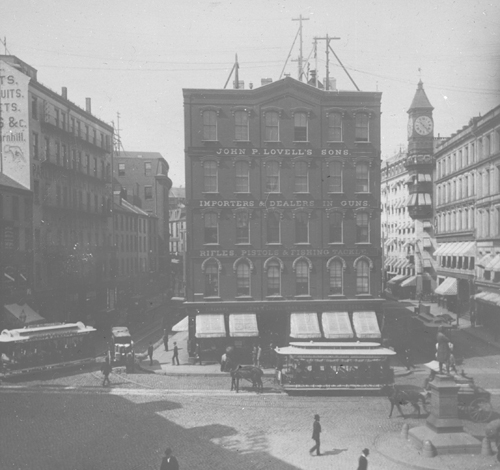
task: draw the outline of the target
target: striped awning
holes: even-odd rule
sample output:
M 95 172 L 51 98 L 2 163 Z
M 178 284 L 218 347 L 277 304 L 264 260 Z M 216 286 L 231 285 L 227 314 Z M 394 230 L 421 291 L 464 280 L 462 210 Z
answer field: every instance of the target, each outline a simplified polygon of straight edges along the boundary
M 435 289 L 435 294 L 446 296 L 451 295 L 457 295 L 457 279 L 455 278 L 448 277 Z
M 438 248 L 434 253 L 435 256 L 475 256 L 475 242 L 471 241 L 472 242 L 462 242 L 448 243 L 440 244 Z
M 342 339 L 353 338 L 354 336 L 348 312 L 322 312 L 322 325 L 325 338 L 334 339 Z
M 403 275 L 398 275 L 392 278 L 387 282 L 390 284 L 396 284 L 406 279 L 409 276 Z
M 500 254 L 498 254 L 493 258 L 492 258 L 490 262 L 483 268 L 488 271 L 493 271 L 495 266 L 500 263 Z
M 500 294 L 491 292 L 486 292 L 482 291 L 484 292 L 479 293 L 474 296 L 475 299 L 489 304 L 491 305 L 500 306 Z
M 411 276 L 405 280 L 401 283 L 401 287 L 411 287 L 416 286 L 416 276 Z
M 322 337 L 319 324 L 318 317 L 317 313 L 291 313 L 290 318 L 290 336 L 294 338 L 301 339 L 307 339 L 320 338 Z
M 492 255 L 488 253 L 482 257 L 481 258 L 476 264 L 478 266 L 482 268 L 483 268 L 489 264 L 493 258 L 493 255 Z
M 195 334 L 196 338 L 209 338 L 226 337 L 226 330 L 225 326 L 224 315 L 220 314 L 201 314 L 196 316 L 196 330 Z

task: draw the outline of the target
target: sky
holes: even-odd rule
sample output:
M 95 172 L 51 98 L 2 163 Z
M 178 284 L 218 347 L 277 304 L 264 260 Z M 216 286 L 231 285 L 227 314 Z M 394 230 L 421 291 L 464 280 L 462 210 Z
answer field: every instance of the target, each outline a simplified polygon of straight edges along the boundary
M 361 90 L 382 92 L 382 158 L 390 157 L 407 143 L 407 113 L 420 79 L 434 108 L 435 135 L 448 136 L 469 122 L 471 117 L 485 114 L 500 103 L 500 2 L 496 0 L 219 0 L 1 0 L 0 37 L 9 52 L 38 69 L 38 81 L 57 92 L 67 86 L 69 99 L 84 109 L 86 97 L 92 97 L 92 114 L 118 127 L 118 112 L 121 142 L 125 151 L 159 151 L 171 165 L 169 175 L 175 187 L 184 186 L 184 161 L 183 88 L 224 88 L 238 53 L 240 80 L 259 86 L 263 77 L 278 80 L 283 72 L 298 78 L 297 58 L 299 54 L 298 21 L 291 21 L 301 15 L 309 20 L 303 22 L 303 57 L 311 60 L 311 70 L 315 67 L 312 52 L 313 37 L 339 37 L 330 44 Z M 336 77 L 339 90 L 354 90 L 354 86 L 330 53 L 330 76 Z M 323 40 L 318 47 L 318 76 L 325 77 L 325 44 Z M 4 45 L 0 45 L 0 53 L 5 53 Z

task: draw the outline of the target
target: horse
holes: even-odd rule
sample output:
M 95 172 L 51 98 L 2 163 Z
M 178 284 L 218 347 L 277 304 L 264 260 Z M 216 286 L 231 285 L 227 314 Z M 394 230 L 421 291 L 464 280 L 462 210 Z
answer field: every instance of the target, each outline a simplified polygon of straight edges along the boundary
M 232 380 L 231 383 L 231 391 L 236 390 L 234 391 L 239 392 L 239 383 L 240 379 L 245 379 L 252 383 L 253 389 L 256 389 L 258 391 L 262 391 L 263 387 L 262 376 L 263 378 L 263 372 L 260 368 L 253 366 L 242 366 L 240 365 L 230 372 Z
M 411 404 L 419 417 L 421 412 L 420 409 L 419 402 L 421 402 L 423 409 L 427 414 L 426 399 L 429 393 L 422 389 L 402 388 L 405 386 L 385 385 L 380 392 L 387 396 L 391 404 L 391 407 L 389 417 L 391 419 L 394 407 L 396 406 L 401 416 L 406 417 L 401 408 L 401 405 Z

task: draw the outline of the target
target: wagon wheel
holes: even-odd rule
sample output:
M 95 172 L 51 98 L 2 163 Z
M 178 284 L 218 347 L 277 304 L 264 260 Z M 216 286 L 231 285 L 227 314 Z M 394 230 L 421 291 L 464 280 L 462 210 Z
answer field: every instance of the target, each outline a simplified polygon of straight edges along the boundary
M 491 404 L 487 399 L 483 398 L 477 398 L 470 403 L 468 407 L 468 413 L 473 422 L 487 422 L 491 416 L 493 411 Z

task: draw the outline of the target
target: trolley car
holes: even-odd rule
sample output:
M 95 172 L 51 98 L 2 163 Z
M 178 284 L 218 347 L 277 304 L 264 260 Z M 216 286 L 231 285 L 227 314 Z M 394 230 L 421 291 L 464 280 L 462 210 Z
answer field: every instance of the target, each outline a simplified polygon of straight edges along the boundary
M 367 390 L 379 390 L 385 385 L 393 383 L 394 379 L 393 371 L 390 366 L 390 358 L 396 354 L 393 350 L 382 347 L 378 342 L 292 342 L 288 347 L 276 348 L 276 353 L 279 359 L 279 366 L 277 370 L 277 381 L 287 393 L 303 391 L 336 390 L 350 390 L 354 389 Z
M 34 327 L 26 327 L 21 329 L 3 330 L 0 335 L 0 376 L 7 377 L 19 376 L 38 371 L 75 366 L 95 362 L 95 329 L 80 322 L 75 323 L 62 323 L 38 325 Z

